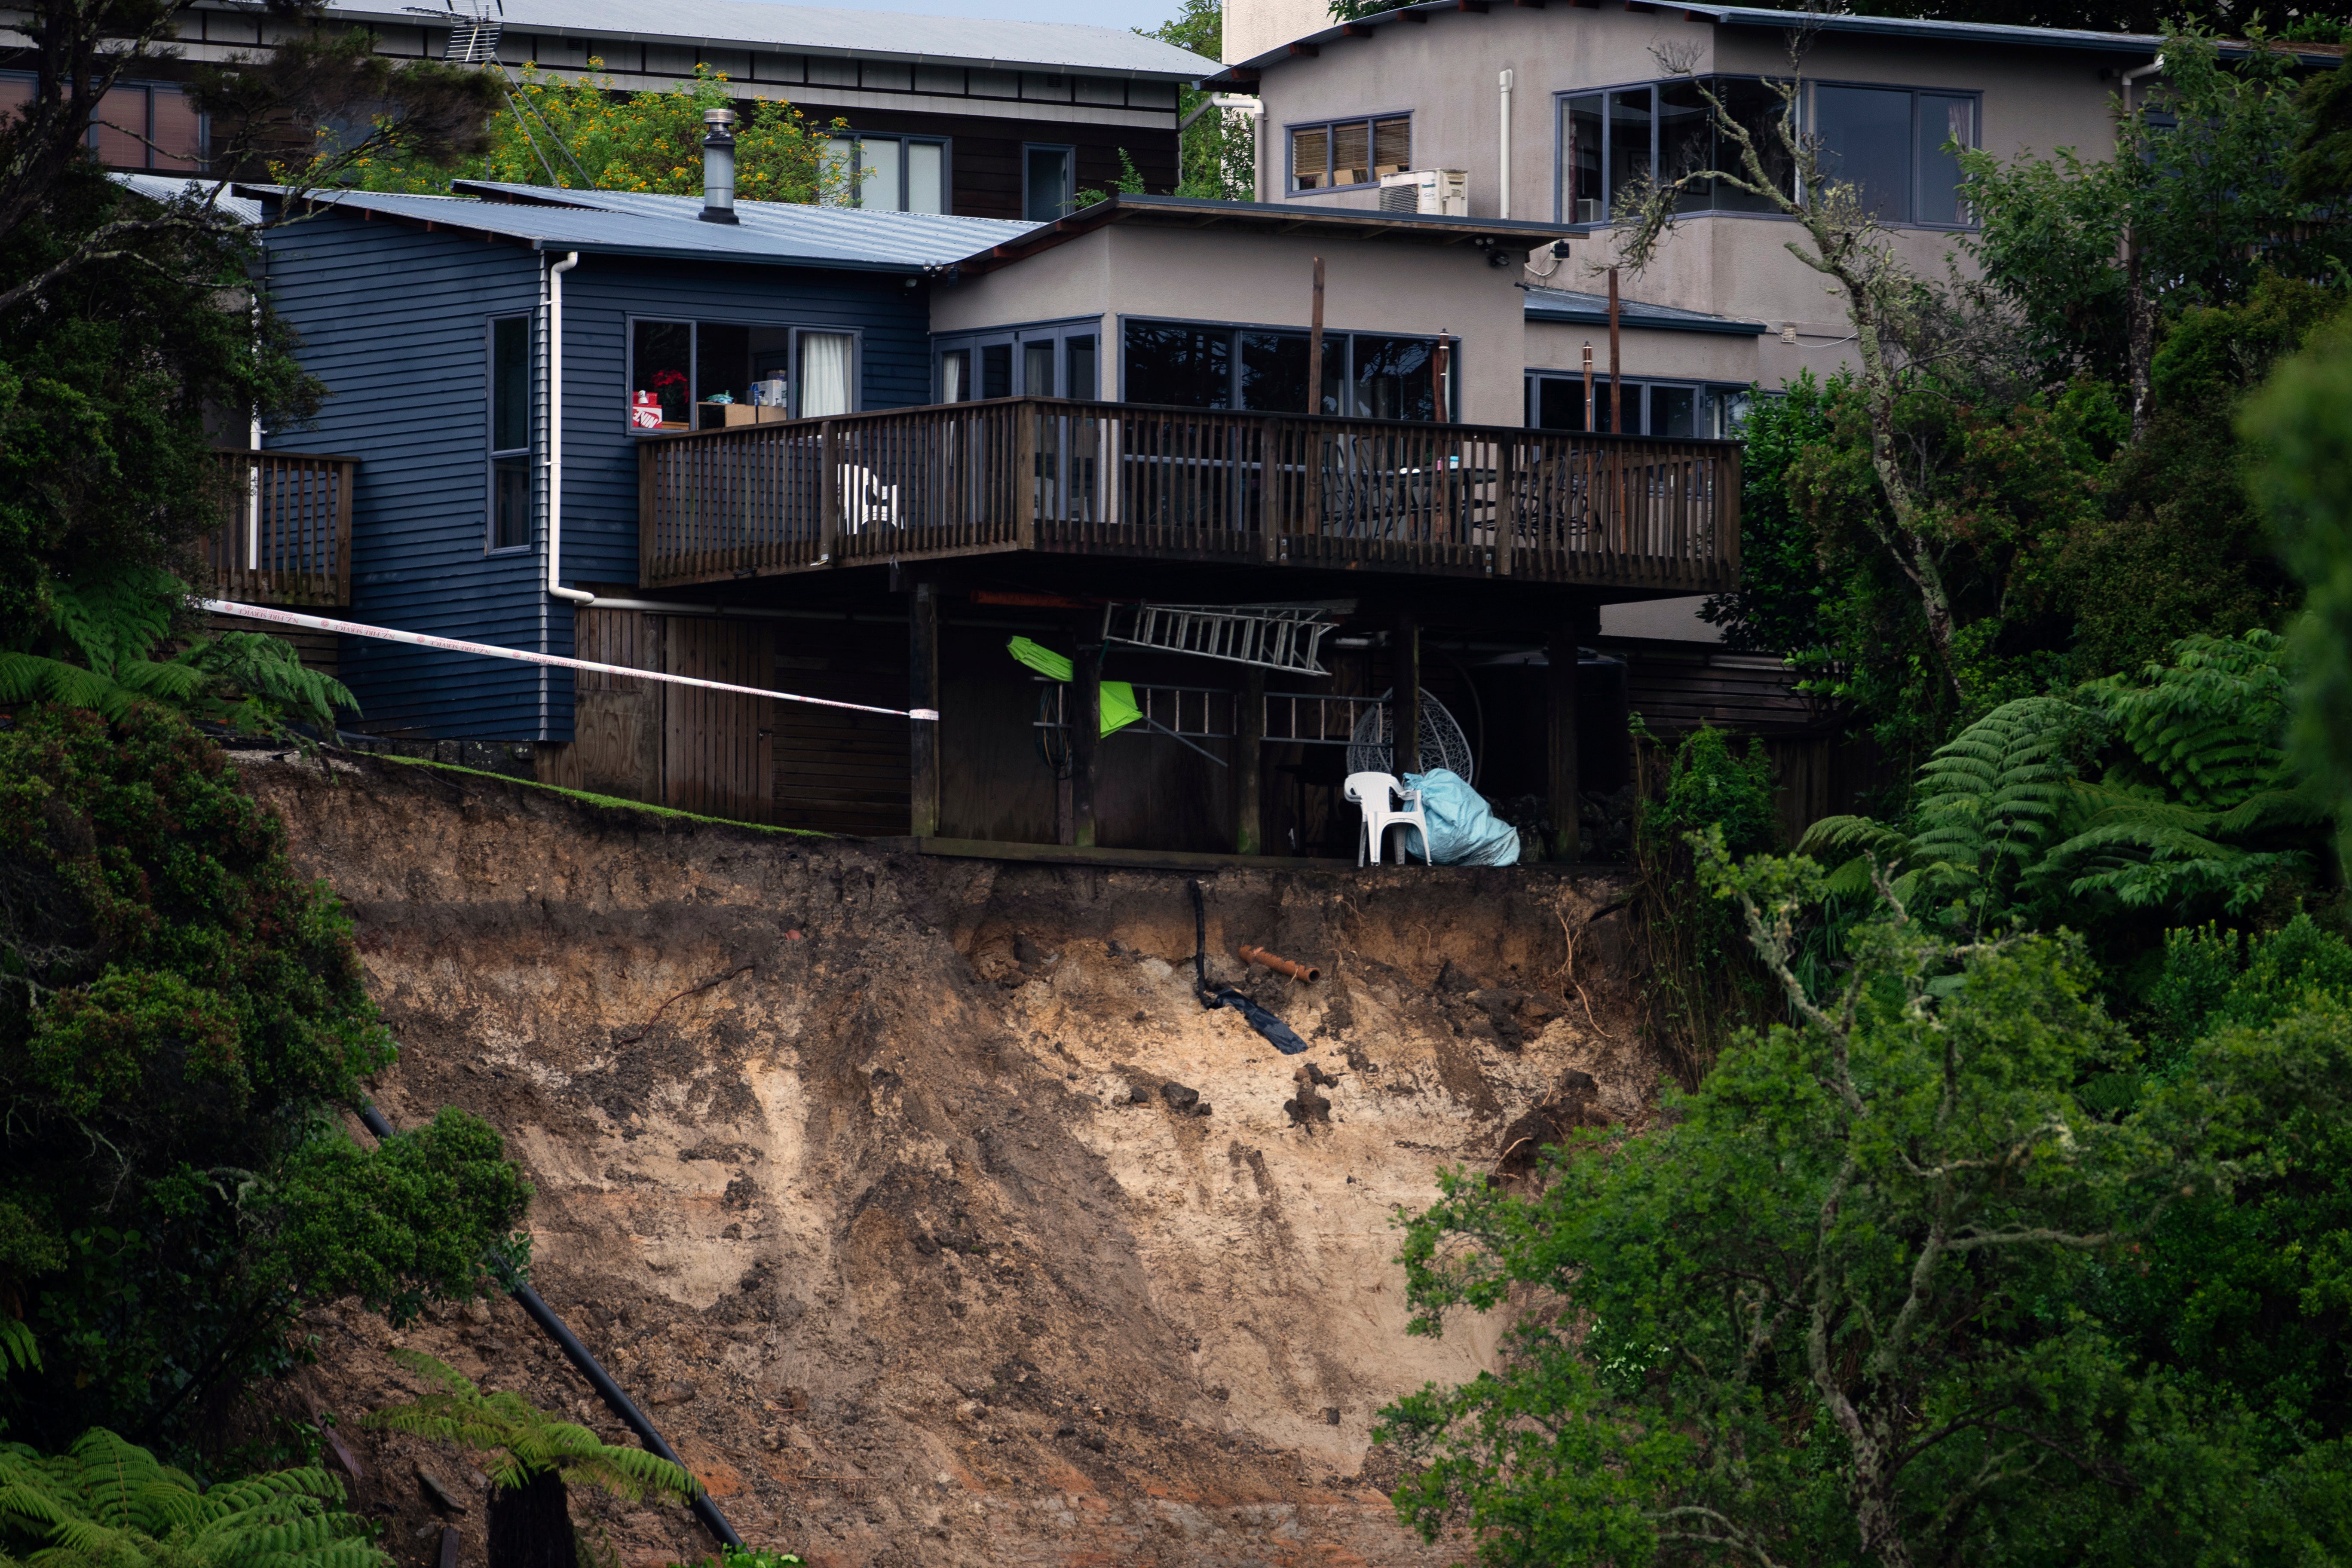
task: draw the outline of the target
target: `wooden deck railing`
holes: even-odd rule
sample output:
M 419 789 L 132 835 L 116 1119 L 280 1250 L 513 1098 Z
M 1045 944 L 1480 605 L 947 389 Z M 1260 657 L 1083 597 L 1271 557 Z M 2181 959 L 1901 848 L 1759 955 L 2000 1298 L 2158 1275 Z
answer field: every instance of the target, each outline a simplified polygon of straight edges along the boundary
M 227 525 L 204 541 L 201 549 L 213 593 L 230 601 L 275 605 L 341 605 L 350 604 L 352 482 L 357 458 L 274 451 L 224 450 L 216 453 Z
M 1015 398 L 646 438 L 640 447 L 642 581 L 667 586 L 874 561 L 1021 550 L 1323 567 L 1369 567 L 1707 592 L 1735 584 L 1738 552 L 1739 447 L 1731 441 L 1584 436 L 1519 428 L 1281 416 Z

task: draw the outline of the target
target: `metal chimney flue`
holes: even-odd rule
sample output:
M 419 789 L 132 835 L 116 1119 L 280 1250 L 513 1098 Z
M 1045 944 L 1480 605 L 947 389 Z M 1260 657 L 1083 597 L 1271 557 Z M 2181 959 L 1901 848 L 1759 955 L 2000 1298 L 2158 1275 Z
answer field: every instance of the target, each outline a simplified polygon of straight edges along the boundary
M 704 156 L 705 207 L 699 216 L 703 221 L 733 225 L 740 222 L 733 209 L 735 177 L 735 141 L 733 130 L 737 116 L 732 109 L 716 108 L 704 112 L 707 133 L 703 143 Z

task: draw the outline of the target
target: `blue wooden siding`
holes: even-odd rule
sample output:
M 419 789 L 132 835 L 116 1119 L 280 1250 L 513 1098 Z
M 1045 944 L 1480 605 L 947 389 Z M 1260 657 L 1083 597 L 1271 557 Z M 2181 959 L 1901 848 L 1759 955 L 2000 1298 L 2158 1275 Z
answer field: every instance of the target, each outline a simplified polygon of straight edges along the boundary
M 587 253 L 565 279 L 565 504 L 562 569 L 565 584 L 633 584 L 638 583 L 637 458 L 627 430 L 627 321 L 635 317 L 857 332 L 861 342 L 861 407 L 872 409 L 920 405 L 929 398 L 928 284 L 908 289 L 902 276 L 742 266 L 681 267 Z
M 329 392 L 311 427 L 270 431 L 268 446 L 353 456 L 352 620 L 537 651 L 548 626 L 538 550 L 488 554 L 488 321 L 496 315 L 538 310 L 540 259 L 523 247 L 384 221 L 328 214 L 270 232 L 268 280 L 277 306 L 301 335 L 300 361 Z M 362 705 L 363 723 L 435 735 L 510 741 L 540 738 L 546 722 L 541 668 L 518 662 L 459 656 L 361 637 L 341 638 L 341 674 Z M 569 731 L 569 682 L 563 683 L 562 724 Z
M 514 244 L 335 213 L 270 232 L 269 283 L 278 309 L 302 336 L 301 360 L 330 395 L 310 427 L 270 432 L 268 446 L 360 458 L 353 494 L 352 620 L 562 656 L 572 653 L 572 609 L 547 597 L 543 500 L 530 551 L 488 553 L 488 321 L 498 314 L 530 313 L 539 365 L 542 257 Z M 565 279 L 565 490 L 562 574 L 566 584 L 633 585 L 637 581 L 636 457 L 625 423 L 626 321 L 633 315 L 858 331 L 861 339 L 861 406 L 875 408 L 917 405 L 929 399 L 928 286 L 908 289 L 903 276 L 761 267 L 662 263 L 588 254 Z M 346 637 L 340 658 L 369 726 L 431 736 L 515 741 L 571 739 L 572 686 L 569 672 Z M 534 396 L 534 447 L 543 440 L 544 398 Z

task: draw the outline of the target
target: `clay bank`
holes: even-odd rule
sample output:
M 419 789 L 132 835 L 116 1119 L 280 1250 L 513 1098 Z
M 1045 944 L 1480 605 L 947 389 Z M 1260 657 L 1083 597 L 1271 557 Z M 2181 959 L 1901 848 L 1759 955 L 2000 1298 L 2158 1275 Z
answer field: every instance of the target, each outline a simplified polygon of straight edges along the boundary
M 1223 869 L 1203 876 L 1209 980 L 1245 989 L 1308 1042 L 1305 1055 L 1282 1057 L 1234 1010 L 1203 1010 L 1192 986 L 1193 917 L 1182 872 L 937 858 L 907 842 L 819 839 L 604 807 L 510 781 L 372 760 L 333 779 L 279 763 L 250 767 L 252 784 L 288 818 L 297 861 L 345 899 L 402 1059 L 373 1086 L 378 1106 L 402 1126 L 456 1103 L 493 1120 L 533 1181 L 533 1282 L 659 1425 L 747 1541 L 828 1564 L 1449 1563 L 1398 1527 L 1384 1495 L 1399 1462 L 1370 1439 L 1380 1407 L 1429 1380 L 1459 1381 L 1490 1363 L 1491 1326 L 1409 1338 L 1392 1215 L 1427 1204 L 1442 1164 L 1491 1172 L 1568 1124 L 1638 1117 L 1659 1072 L 1634 1040 L 1621 882 L 1572 868 Z M 464 1564 L 482 1563 L 482 1479 L 456 1451 L 356 1428 L 354 1417 L 413 1386 L 383 1352 L 405 1342 L 625 1441 L 624 1430 L 510 1301 L 393 1330 L 352 1307 L 312 1314 L 316 1363 L 271 1395 L 289 1415 L 336 1415 L 358 1510 L 394 1521 L 385 1542 L 405 1565 L 436 1561 L 451 1523 Z M 686 1510 L 581 1504 L 630 1568 L 692 1559 L 710 1546 Z M 1312 985 L 1239 963 L 1244 942 L 1316 964 Z

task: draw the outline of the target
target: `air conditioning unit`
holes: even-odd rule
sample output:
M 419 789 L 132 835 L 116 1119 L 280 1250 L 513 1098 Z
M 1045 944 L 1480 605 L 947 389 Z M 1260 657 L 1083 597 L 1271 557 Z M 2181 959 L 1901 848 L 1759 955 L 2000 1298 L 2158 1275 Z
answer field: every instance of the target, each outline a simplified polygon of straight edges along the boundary
M 1380 208 L 1384 211 L 1460 217 L 1468 217 L 1465 172 L 1447 170 L 1421 170 L 1386 175 L 1381 178 Z

